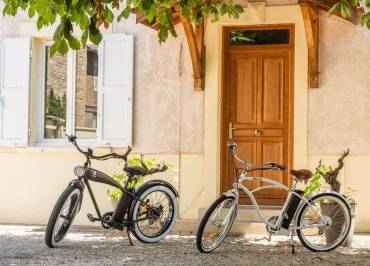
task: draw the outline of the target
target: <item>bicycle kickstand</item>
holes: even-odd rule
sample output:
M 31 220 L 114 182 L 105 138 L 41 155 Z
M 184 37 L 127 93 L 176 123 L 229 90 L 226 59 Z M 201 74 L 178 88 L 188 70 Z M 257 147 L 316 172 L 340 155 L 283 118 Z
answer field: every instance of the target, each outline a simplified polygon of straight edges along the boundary
M 134 246 L 133 242 L 130 235 L 130 231 L 128 227 L 127 230 L 127 234 L 130 245 L 130 246 Z
M 293 229 L 291 236 L 291 254 L 294 254 L 292 255 L 296 254 L 295 248 L 294 235 L 294 231 Z

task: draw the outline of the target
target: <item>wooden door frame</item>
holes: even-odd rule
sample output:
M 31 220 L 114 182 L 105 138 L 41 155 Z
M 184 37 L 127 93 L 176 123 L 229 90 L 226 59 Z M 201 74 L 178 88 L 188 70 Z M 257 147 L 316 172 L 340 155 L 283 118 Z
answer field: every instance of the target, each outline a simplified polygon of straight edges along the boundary
M 242 51 L 249 50 L 247 51 L 269 50 L 273 49 L 288 50 L 290 59 L 289 85 L 289 102 L 288 129 L 290 136 L 288 139 L 288 160 L 287 171 L 292 170 L 293 162 L 294 138 L 294 73 L 295 67 L 294 63 L 295 41 L 295 24 L 289 23 L 285 24 L 272 24 L 237 26 L 222 26 L 222 46 L 221 69 L 221 106 L 220 147 L 220 165 L 221 175 L 220 186 L 221 184 L 220 195 L 227 190 L 225 189 L 230 189 L 224 176 L 228 175 L 227 158 L 228 154 L 227 152 L 226 143 L 228 140 L 228 132 L 229 112 L 228 114 L 229 100 L 228 73 L 225 73 L 226 66 L 225 65 L 225 56 L 229 50 Z M 260 30 L 263 29 L 288 29 L 290 33 L 290 40 L 289 44 L 256 45 L 249 45 L 229 47 L 227 42 L 228 38 L 228 33 L 232 30 Z M 285 178 L 288 178 L 287 182 L 291 187 L 292 181 L 290 177 L 288 173 Z

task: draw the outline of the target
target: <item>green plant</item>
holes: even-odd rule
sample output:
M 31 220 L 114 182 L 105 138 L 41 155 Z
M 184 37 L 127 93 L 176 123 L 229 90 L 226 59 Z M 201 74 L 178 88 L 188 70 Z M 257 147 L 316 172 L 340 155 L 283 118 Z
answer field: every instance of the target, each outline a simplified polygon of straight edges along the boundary
M 121 197 L 122 193 L 120 189 L 112 187 L 111 187 L 107 189 L 107 194 L 110 199 L 118 200 Z M 122 185 L 124 185 L 127 181 L 127 176 L 126 172 L 122 171 L 121 173 L 112 175 L 114 180 L 115 180 Z M 144 176 L 136 176 L 128 185 L 129 188 L 135 188 L 139 185 L 143 184 L 144 182 Z M 135 155 L 130 158 L 129 158 L 127 162 L 129 166 L 141 166 L 141 156 L 139 155 Z M 153 167 L 154 165 L 158 164 L 158 160 L 154 159 L 149 159 L 143 161 L 146 167 L 149 168 Z M 120 167 L 123 168 L 124 161 L 120 161 L 119 164 Z M 167 168 L 170 169 L 172 168 L 172 164 L 166 164 Z
M 325 165 L 322 165 L 320 160 L 319 164 L 315 169 L 315 173 L 314 171 L 313 176 L 310 180 L 307 186 L 305 187 L 304 192 L 306 196 L 309 196 L 316 192 L 317 192 L 322 189 L 324 181 L 323 176 L 329 172 L 331 168 Z
M 346 193 L 345 191 L 344 195 L 350 204 L 351 203 L 355 203 L 355 201 L 353 197 L 353 194 L 357 192 L 359 190 L 356 190 L 350 187 L 348 187 Z
M 344 164 L 344 160 L 349 154 L 349 149 L 346 149 L 341 155 L 338 161 L 338 166 L 334 169 L 330 166 L 323 165 L 321 159 L 318 165 L 315 169 L 313 176 L 310 180 L 309 184 L 306 186 L 304 191 L 306 196 L 309 196 L 316 192 L 320 190 L 325 186 L 329 186 L 331 190 L 340 193 L 341 185 L 340 181 L 338 179 L 339 171 L 343 168 Z M 348 200 L 354 202 L 352 195 L 355 190 L 351 188 L 347 188 L 347 191 L 343 194 Z
M 46 109 L 46 114 L 52 116 L 58 117 L 59 118 L 66 119 L 66 96 L 64 93 L 62 97 L 60 97 L 55 95 L 53 89 L 50 89 L 48 96 L 47 94 Z

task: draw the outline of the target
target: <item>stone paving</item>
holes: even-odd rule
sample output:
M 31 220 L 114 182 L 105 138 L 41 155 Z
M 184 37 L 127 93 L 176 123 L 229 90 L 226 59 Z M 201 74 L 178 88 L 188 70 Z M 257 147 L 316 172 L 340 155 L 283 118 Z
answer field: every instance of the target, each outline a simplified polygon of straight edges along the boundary
M 272 242 L 268 242 L 265 235 L 248 235 L 236 237 L 228 237 L 221 247 L 211 254 L 200 254 L 197 250 L 195 244 L 195 235 L 171 235 L 161 242 L 156 244 L 142 244 L 134 239 L 135 246 L 129 246 L 127 238 L 111 231 L 103 231 L 97 230 L 91 231 L 73 230 L 67 237 L 62 247 L 54 249 L 47 248 L 44 243 L 44 227 L 32 226 L 0 226 L 0 265 L 152 265 L 266 265 L 370 265 L 370 235 L 355 235 L 352 248 L 339 248 L 334 252 L 322 254 L 310 252 L 297 245 L 297 255 L 291 255 L 290 243 L 286 237 L 278 236 L 273 237 Z

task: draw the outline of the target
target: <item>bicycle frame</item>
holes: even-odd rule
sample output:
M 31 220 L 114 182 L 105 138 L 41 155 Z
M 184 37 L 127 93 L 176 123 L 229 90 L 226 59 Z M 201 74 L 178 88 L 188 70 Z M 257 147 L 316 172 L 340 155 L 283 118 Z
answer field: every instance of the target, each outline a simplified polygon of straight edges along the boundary
M 234 183 L 234 188 L 224 193 L 224 195 L 229 196 L 234 196 L 236 199 L 234 206 L 237 208 L 239 199 L 239 190 L 242 190 L 250 199 L 252 203 L 254 209 L 257 213 L 261 221 L 274 230 L 279 230 L 282 222 L 284 218 L 284 213 L 287 207 L 290 198 L 293 194 L 297 196 L 302 200 L 299 206 L 296 211 L 297 214 L 301 208 L 306 204 L 315 212 L 322 222 L 322 224 L 305 225 L 297 226 L 296 214 L 293 219 L 293 226 L 291 225 L 289 226 L 289 230 L 294 230 L 308 228 L 313 227 L 326 226 L 326 221 L 325 219 L 310 202 L 309 199 L 306 198 L 297 193 L 292 189 L 276 181 L 262 177 L 258 177 L 248 176 L 243 172 L 236 183 Z M 266 189 L 272 189 L 274 188 L 281 189 L 288 192 L 288 196 L 281 210 L 277 220 L 275 224 L 268 221 L 262 214 L 259 206 L 254 195 L 255 192 L 260 191 Z M 270 184 L 263 186 L 251 190 L 242 184 L 245 181 L 260 181 Z M 231 209 L 229 215 L 231 215 L 233 209 Z
M 102 222 L 104 222 L 99 207 L 93 192 L 89 181 L 106 184 L 117 188 L 121 190 L 122 194 L 120 199 L 129 195 L 132 199 L 126 198 L 123 200 L 130 200 L 125 206 L 124 210 L 120 210 L 120 217 L 113 216 L 114 219 L 111 222 L 113 226 L 117 225 L 121 227 L 134 224 L 136 222 L 143 220 L 143 219 L 129 221 L 125 220 L 122 221 L 120 218 L 124 217 L 128 212 L 132 201 L 135 200 L 139 201 L 145 206 L 149 209 L 154 209 L 141 199 L 135 195 L 135 190 L 130 190 L 127 186 L 128 182 L 127 181 L 126 186 L 122 186 L 111 177 L 107 175 L 102 172 L 85 165 L 86 174 L 78 179 L 72 181 L 71 183 L 78 183 L 83 190 L 86 185 L 88 191 L 91 199 L 93 203 L 98 219 Z M 128 180 L 131 180 L 132 176 L 128 176 Z M 83 192 L 81 194 L 81 201 Z M 119 206 L 117 204 L 116 210 Z

